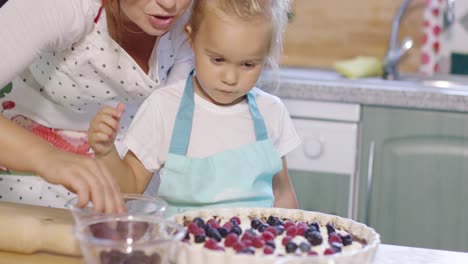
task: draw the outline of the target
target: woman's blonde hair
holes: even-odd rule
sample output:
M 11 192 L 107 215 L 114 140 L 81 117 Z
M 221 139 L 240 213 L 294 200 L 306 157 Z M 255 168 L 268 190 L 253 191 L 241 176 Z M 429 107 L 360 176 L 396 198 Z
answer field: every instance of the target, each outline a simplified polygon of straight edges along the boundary
M 120 34 L 121 22 L 121 11 L 120 4 L 119 0 L 108 0 L 104 2 L 104 7 L 106 11 L 107 26 L 108 28 L 109 34 L 117 43 L 121 44 L 122 38 Z
M 273 28 L 273 32 L 268 55 L 266 66 L 273 68 L 278 68 L 278 61 L 282 51 L 283 36 L 288 20 L 288 14 L 290 11 L 291 0 L 194 0 L 191 16 L 188 23 L 191 27 L 191 37 L 193 38 L 198 31 L 206 11 L 206 7 L 209 5 L 214 6 L 227 15 L 236 17 L 247 21 L 255 19 L 267 19 L 271 21 Z

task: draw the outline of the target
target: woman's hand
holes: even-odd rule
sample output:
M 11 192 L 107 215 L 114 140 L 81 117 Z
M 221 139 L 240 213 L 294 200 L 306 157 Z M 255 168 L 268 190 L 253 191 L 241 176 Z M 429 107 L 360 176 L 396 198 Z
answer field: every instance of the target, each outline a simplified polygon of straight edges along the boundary
M 88 132 L 88 141 L 90 145 L 93 149 L 97 157 L 105 156 L 111 152 L 114 148 L 114 142 L 116 135 L 119 130 L 120 123 L 120 119 L 126 107 L 121 103 L 120 103 L 114 108 L 107 106 L 103 107 L 96 115 L 92 120 L 89 127 Z
M 76 155 L 58 149 L 54 149 L 44 155 L 41 161 L 42 164 L 37 167 L 36 173 L 47 181 L 54 184 L 60 184 L 78 195 L 78 207 L 84 207 L 90 201 L 92 202 L 96 211 L 108 213 L 121 213 L 125 211 L 125 207 L 123 202 L 118 184 L 105 165 L 94 158 Z

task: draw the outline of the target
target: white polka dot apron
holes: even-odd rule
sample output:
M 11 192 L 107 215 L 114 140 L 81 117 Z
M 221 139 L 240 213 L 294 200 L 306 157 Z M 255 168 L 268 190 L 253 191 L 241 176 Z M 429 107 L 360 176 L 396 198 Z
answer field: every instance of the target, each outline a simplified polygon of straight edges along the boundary
M 119 102 L 123 102 L 127 107 L 121 121 L 121 127 L 115 144 L 122 155 L 126 150 L 120 141 L 141 102 L 167 78 L 167 74 L 174 62 L 170 31 L 158 39 L 149 62 L 150 70 L 147 75 L 131 57 L 108 35 L 105 16 L 101 15 L 91 32 L 68 49 L 60 52 L 49 53 L 41 55 L 27 70 L 5 87 L 0 88 L 0 112 L 6 117 L 48 141 L 53 145 L 64 150 L 82 155 L 92 155 L 86 134 L 91 118 L 105 105 L 115 106 Z M 49 184 L 41 178 L 28 173 L 12 171 L 0 165 L 0 201 L 14 202 L 56 207 L 63 207 L 67 201 L 75 196 L 62 186 Z M 9 137 L 5 133 L 2 137 Z
M 255 97 L 251 91 L 247 95 L 247 99 L 254 126 L 256 137 L 256 142 L 203 158 L 192 158 L 186 156 L 191 132 L 194 107 L 194 93 L 191 73 L 186 83 L 184 92 L 176 118 L 167 160 L 164 166 L 164 171 L 161 178 L 161 183 L 158 194 L 168 202 L 167 215 L 169 216 L 173 214 L 202 207 L 272 207 L 274 203 L 272 184 L 273 176 L 282 169 L 282 161 L 274 145 L 268 137 L 266 126 L 257 106 Z

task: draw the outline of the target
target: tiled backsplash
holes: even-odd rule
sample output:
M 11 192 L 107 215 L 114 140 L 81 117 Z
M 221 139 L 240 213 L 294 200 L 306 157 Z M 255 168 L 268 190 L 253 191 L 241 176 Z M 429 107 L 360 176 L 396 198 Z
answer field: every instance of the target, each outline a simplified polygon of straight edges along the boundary
M 455 7 L 454 11 L 455 19 L 452 24 L 447 24 L 444 20 L 444 11 L 447 7 L 446 0 L 426 0 L 426 9 L 424 15 L 424 35 L 423 44 L 421 48 L 421 66 L 420 71 L 426 74 L 445 73 L 468 74 L 468 0 L 459 0 L 455 1 Z

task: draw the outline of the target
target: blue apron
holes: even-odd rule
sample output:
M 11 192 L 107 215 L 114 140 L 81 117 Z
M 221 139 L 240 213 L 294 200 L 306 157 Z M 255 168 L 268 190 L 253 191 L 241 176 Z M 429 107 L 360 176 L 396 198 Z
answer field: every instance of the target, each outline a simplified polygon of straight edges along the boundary
M 168 202 L 167 216 L 203 207 L 272 207 L 274 202 L 272 183 L 273 176 L 282 169 L 282 161 L 273 144 L 268 136 L 265 124 L 256 104 L 255 97 L 251 91 L 247 95 L 247 100 L 252 118 L 256 137 L 256 142 L 242 146 L 238 148 L 224 151 L 205 158 L 192 158 L 186 156 L 191 132 L 194 109 L 193 71 L 187 80 L 184 91 L 176 118 L 168 155 L 165 165 L 158 194 Z

